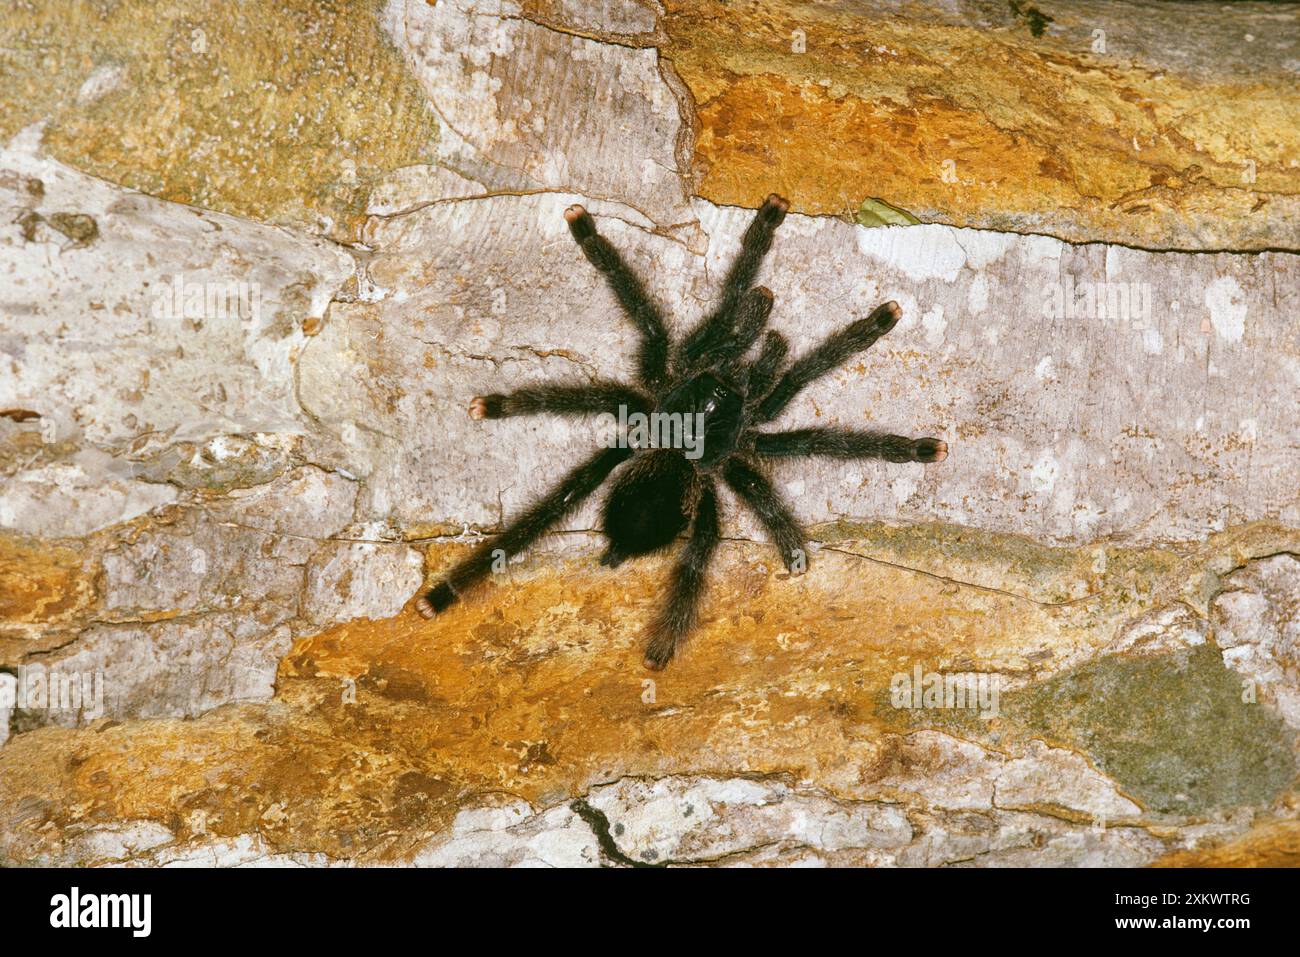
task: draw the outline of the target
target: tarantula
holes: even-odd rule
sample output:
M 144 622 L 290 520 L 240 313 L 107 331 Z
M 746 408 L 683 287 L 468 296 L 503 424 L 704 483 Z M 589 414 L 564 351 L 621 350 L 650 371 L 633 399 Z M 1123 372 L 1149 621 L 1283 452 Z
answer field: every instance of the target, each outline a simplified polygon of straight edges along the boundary
M 741 249 L 726 276 L 718 306 L 676 344 L 671 341 L 660 310 L 582 205 L 569 206 L 564 215 L 573 237 L 589 261 L 604 275 L 622 308 L 640 332 L 636 387 L 608 379 L 584 384 L 553 384 L 473 398 L 468 411 L 473 419 L 491 419 L 530 414 L 582 415 L 639 412 L 687 415 L 703 429 L 697 456 L 672 447 L 612 447 L 599 451 L 570 472 L 560 484 L 507 525 L 498 536 L 479 545 L 416 604 L 426 619 L 443 611 L 502 560 L 518 555 L 595 491 L 624 462 L 603 507 L 602 528 L 609 543 L 600 563 L 609 566 L 664 548 L 690 526 L 689 537 L 672 570 L 668 596 L 649 628 L 644 665 L 653 670 L 664 668 L 694 625 L 707 569 L 720 540 L 716 479 L 721 478 L 758 517 L 793 575 L 806 569 L 805 536 L 787 503 L 766 475 L 762 459 L 797 456 L 882 459 L 893 462 L 940 462 L 948 455 L 944 441 L 838 428 L 764 432 L 756 428 L 773 420 L 804 387 L 869 347 L 893 328 L 902 313 L 896 302 L 887 302 L 786 366 L 788 344 L 778 332 L 768 331 L 754 360 L 744 358 L 763 332 L 774 302 L 771 290 L 751 285 L 790 204 L 775 193 L 766 200 L 744 234 Z

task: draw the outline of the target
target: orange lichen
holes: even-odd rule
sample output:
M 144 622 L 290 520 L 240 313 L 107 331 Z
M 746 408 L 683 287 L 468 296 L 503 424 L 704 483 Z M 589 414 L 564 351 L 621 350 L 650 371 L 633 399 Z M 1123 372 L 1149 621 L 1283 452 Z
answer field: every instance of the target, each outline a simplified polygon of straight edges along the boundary
M 1288 212 L 1300 196 L 1300 171 L 1291 160 L 1300 146 L 1300 133 L 1289 119 L 1298 107 L 1296 90 L 1281 76 L 1224 77 L 1107 55 L 1049 34 L 1038 38 L 1016 25 L 978 26 L 920 10 L 899 12 L 766 0 L 742 5 L 668 0 L 662 51 L 696 100 L 698 129 L 694 169 L 700 194 L 718 203 L 754 206 L 770 190 L 789 195 L 800 213 L 851 214 L 867 197 L 880 197 L 928 221 L 1053 234 L 1075 241 L 1104 240 L 1158 248 L 1257 248 L 1300 244 Z
M 90 605 L 94 598 L 94 589 L 90 572 L 84 567 L 82 555 L 74 549 L 0 534 L 0 663 L 16 663 L 24 652 L 35 650 L 41 646 L 23 626 L 41 625 L 46 626 L 68 622 Z
M 1094 554 L 1092 549 L 1048 549 L 1017 539 L 940 527 L 927 530 L 825 528 L 808 574 L 790 579 L 764 545 L 730 542 L 723 548 L 697 634 L 665 673 L 641 669 L 641 632 L 667 571 L 667 559 L 596 572 L 590 555 L 534 559 L 509 571 L 431 622 L 409 609 L 387 621 L 356 620 L 298 640 L 281 663 L 274 702 L 221 707 L 193 720 L 103 720 L 84 730 L 45 728 L 16 735 L 0 753 L 0 806 L 34 808 L 9 847 L 21 860 L 40 856 L 52 820 L 59 829 L 142 819 L 162 822 L 183 840 L 257 833 L 276 851 L 315 851 L 356 860 L 404 860 L 462 810 L 508 794 L 547 806 L 622 777 L 707 774 L 780 776 L 846 800 L 877 795 L 901 736 L 939 720 L 893 708 L 888 694 L 893 677 L 921 663 L 926 670 L 992 672 L 1028 678 L 1058 662 L 1090 655 L 1144 604 L 1130 585 L 1134 573 L 1163 576 L 1166 596 L 1183 594 L 1209 557 L 1257 548 L 1253 541 L 1277 541 L 1275 528 L 1236 529 L 1191 555 L 1111 549 L 1108 569 L 1085 600 L 1063 601 Z M 1028 742 L 1032 729 L 971 720 L 1001 732 L 1001 747 Z M 438 545 L 428 555 L 432 575 L 467 545 Z
M 1300 867 L 1300 820 L 1267 820 L 1238 837 L 1192 850 L 1175 852 L 1159 859 L 1152 866 L 1161 867 Z

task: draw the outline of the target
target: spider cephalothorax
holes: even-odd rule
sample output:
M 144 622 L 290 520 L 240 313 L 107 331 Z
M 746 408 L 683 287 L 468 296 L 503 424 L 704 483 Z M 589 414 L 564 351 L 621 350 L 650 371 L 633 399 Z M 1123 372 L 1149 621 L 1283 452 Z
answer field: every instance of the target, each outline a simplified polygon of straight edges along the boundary
M 765 432 L 756 428 L 774 419 L 804 387 L 870 346 L 894 327 L 901 313 L 897 303 L 887 302 L 786 366 L 787 345 L 780 333 L 768 331 L 755 358 L 746 357 L 763 332 L 774 302 L 771 291 L 751 285 L 789 206 L 787 200 L 771 195 L 744 234 L 741 251 L 726 276 L 719 306 L 674 346 L 658 308 L 582 206 L 570 206 L 564 214 L 572 235 L 590 262 L 605 275 L 620 304 L 641 333 L 635 386 L 607 380 L 576 384 L 554 384 L 473 398 L 468 411 L 477 419 L 529 414 L 610 415 L 625 423 L 629 413 L 674 418 L 691 446 L 619 442 L 594 454 L 567 475 L 560 484 L 507 525 L 498 536 L 481 544 L 416 604 L 426 618 L 442 611 L 502 560 L 517 555 L 573 510 L 622 465 L 604 505 L 602 529 L 610 542 L 601 562 L 610 566 L 665 547 L 689 527 L 689 537 L 675 564 L 667 598 L 650 626 L 645 665 L 656 670 L 665 666 L 693 625 L 706 571 L 720 538 L 716 481 L 721 478 L 758 517 L 793 574 L 806 569 L 805 536 L 787 504 L 769 480 L 762 460 L 778 457 L 878 458 L 893 462 L 941 462 L 947 455 L 944 441 L 831 427 Z

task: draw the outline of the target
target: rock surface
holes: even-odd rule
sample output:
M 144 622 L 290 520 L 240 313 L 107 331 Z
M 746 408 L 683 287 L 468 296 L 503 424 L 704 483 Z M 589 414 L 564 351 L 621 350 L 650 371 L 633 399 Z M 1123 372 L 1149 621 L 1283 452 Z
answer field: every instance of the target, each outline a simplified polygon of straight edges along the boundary
M 1197 6 L 1174 31 L 1149 4 L 1063 3 L 1035 16 L 972 0 L 863 11 L 832 5 L 453 0 L 318 5 L 81 2 L 56 19 L 34 7 L 0 12 L 0 377 L 0 864 L 676 866 L 789 864 L 947 866 L 1294 863 L 1300 702 L 1300 465 L 1295 133 L 1296 14 L 1276 5 Z M 597 567 L 596 501 L 453 612 L 425 623 L 407 602 L 441 570 L 598 444 L 590 421 L 469 420 L 468 397 L 525 383 L 631 374 L 632 330 L 566 233 L 561 210 L 581 201 L 642 274 L 679 331 L 705 312 L 755 205 L 773 189 L 795 201 L 761 277 L 777 296 L 773 320 L 798 353 L 888 298 L 905 317 L 874 349 L 804 393 L 776 426 L 836 424 L 946 437 L 942 466 L 792 461 L 776 473 L 814 539 L 808 574 L 790 579 L 756 524 L 727 497 L 723 541 L 695 639 L 663 675 L 640 670 L 640 633 L 669 570 L 666 556 L 609 571 Z M 852 220 L 873 197 L 928 223 L 870 228 Z
M 798 211 L 855 217 L 865 199 L 882 198 L 926 221 L 1055 235 L 1072 242 L 1104 241 L 1146 249 L 1299 249 L 1300 164 L 1295 123 L 1300 42 L 1294 11 L 1267 3 L 1185 5 L 1171 9 L 1154 0 L 1082 0 L 1040 4 L 986 0 L 897 0 L 860 6 L 765 0 L 740 5 L 718 0 L 665 0 L 663 51 L 698 105 L 698 143 L 693 166 L 700 194 L 722 204 L 756 205 L 770 185 L 791 196 Z

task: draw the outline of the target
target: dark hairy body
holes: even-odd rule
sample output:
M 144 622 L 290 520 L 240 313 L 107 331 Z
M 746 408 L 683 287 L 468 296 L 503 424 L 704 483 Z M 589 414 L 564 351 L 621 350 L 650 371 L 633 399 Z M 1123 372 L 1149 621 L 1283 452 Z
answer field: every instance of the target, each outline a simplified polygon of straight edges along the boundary
M 636 385 L 610 381 L 547 385 L 473 398 L 468 411 L 476 419 L 535 414 L 580 415 L 657 412 L 687 416 L 703 424 L 703 441 L 694 459 L 675 447 L 605 448 L 574 468 L 556 487 L 512 520 L 499 535 L 480 544 L 416 604 L 426 618 L 444 611 L 502 560 L 519 554 L 577 507 L 618 470 L 602 511 L 602 527 L 609 543 L 601 561 L 609 566 L 668 547 L 681 533 L 690 531 L 673 568 L 666 597 L 649 626 L 644 665 L 657 670 L 667 665 L 695 624 L 706 573 L 721 537 L 716 482 L 721 480 L 757 515 L 793 575 L 807 569 L 806 538 L 788 503 L 768 479 L 765 459 L 800 456 L 930 463 L 944 460 L 948 446 L 939 440 L 840 428 L 758 431 L 778 416 L 804 387 L 865 350 L 893 328 L 902 313 L 895 302 L 887 302 L 787 365 L 787 342 L 777 331 L 764 332 L 773 304 L 772 292 L 752 284 L 788 208 L 787 201 L 773 194 L 765 202 L 744 234 L 741 250 L 726 276 L 719 305 L 678 343 L 671 341 L 661 312 L 611 244 L 598 233 L 593 218 L 579 205 L 564 212 L 572 235 L 589 261 L 605 276 L 624 312 L 640 331 Z M 764 339 L 753 358 L 748 357 L 760 338 Z

